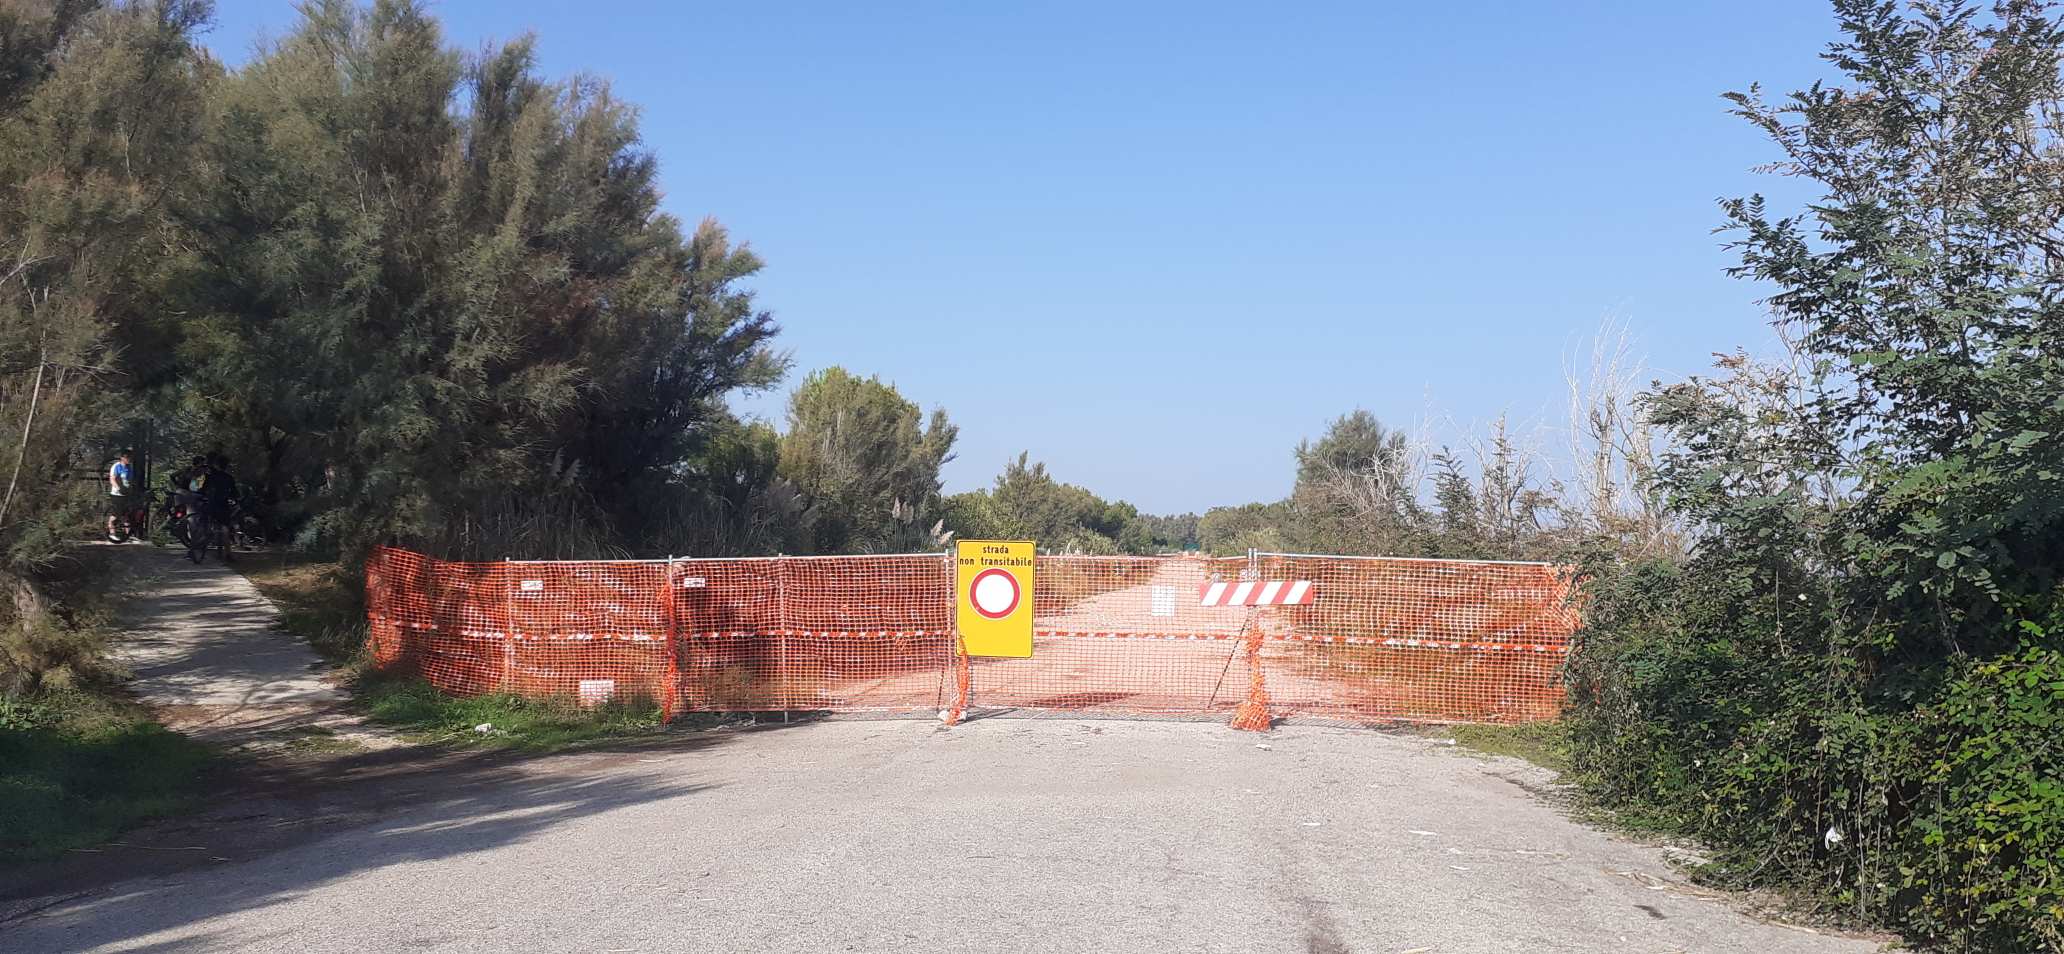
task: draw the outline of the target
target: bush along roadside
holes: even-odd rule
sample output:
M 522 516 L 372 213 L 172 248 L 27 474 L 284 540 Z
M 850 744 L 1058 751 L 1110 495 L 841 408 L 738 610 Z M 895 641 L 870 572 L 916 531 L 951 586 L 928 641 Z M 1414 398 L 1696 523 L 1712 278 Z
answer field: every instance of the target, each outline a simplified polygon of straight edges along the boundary
M 1773 146 L 1772 167 L 1817 193 L 1803 209 L 1774 210 L 1757 194 L 1721 203 L 1738 276 L 1758 282 L 1789 352 L 1776 362 L 1724 354 L 1715 371 L 1644 395 L 1646 417 L 1667 441 L 1649 489 L 1690 530 L 1690 554 L 1661 562 L 1605 553 L 1590 561 L 1585 620 L 1570 664 L 1574 774 L 1601 802 L 1699 836 L 1716 850 L 1710 876 L 1731 883 L 1790 887 L 1826 912 L 1900 928 L 1919 941 L 1963 952 L 2064 952 L 2064 738 L 2058 723 L 2064 707 L 2064 439 L 2064 308 L 2052 233 L 2064 200 L 2064 166 L 2047 159 L 2049 121 L 2064 107 L 2064 25 L 2048 4 L 1899 4 L 1838 2 L 1841 37 L 1825 51 L 1832 78 L 1778 100 L 1752 89 L 1728 97 Z
M 2025 640 L 2016 651 L 1983 662 L 1966 664 L 1919 721 L 1921 756 L 1903 768 L 1921 779 L 1892 869 L 1912 924 L 1936 937 L 1971 933 L 2064 952 L 2064 643 L 2059 630 L 2023 622 Z
M 1576 781 L 1630 825 L 1688 834 L 1715 849 L 1701 877 L 1725 887 L 1790 886 L 1803 906 L 1846 923 L 1893 926 L 1918 939 L 1954 949 L 2006 952 L 2064 951 L 2064 650 L 2049 627 L 2023 622 L 2017 647 L 1984 660 L 1962 659 L 1934 677 L 1875 684 L 1856 667 L 1830 665 L 1824 656 L 1735 653 L 1730 633 L 1708 641 L 1650 629 L 1597 638 L 1583 650 L 1587 677 L 1611 668 L 1624 677 L 1583 680 L 1569 725 Z

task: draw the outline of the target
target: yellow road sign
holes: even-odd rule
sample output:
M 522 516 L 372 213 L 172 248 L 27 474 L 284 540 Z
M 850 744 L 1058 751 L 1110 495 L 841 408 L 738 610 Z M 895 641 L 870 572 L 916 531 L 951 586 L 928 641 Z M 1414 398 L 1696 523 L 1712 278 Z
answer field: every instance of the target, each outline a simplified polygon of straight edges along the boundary
M 956 542 L 956 576 L 957 626 L 968 656 L 1027 658 L 1033 654 L 1033 608 L 1035 544 L 1031 541 L 994 541 L 972 540 Z

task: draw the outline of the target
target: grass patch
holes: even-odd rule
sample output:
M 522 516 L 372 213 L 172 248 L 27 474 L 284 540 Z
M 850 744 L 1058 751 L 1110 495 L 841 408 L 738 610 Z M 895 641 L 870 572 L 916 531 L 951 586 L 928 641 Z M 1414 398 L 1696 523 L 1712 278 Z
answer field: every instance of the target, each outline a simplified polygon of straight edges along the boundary
M 218 754 L 211 748 L 156 724 L 142 707 L 126 700 L 73 689 L 0 699 L 0 807 L 0 865 L 52 858 L 70 850 L 100 843 L 145 820 L 181 812 L 198 804 Z
M 1557 772 L 1566 771 L 1569 767 L 1567 734 L 1559 722 L 1541 721 L 1506 725 L 1456 725 L 1451 730 L 1451 736 L 1458 745 L 1481 754 L 1518 758 Z
M 445 694 L 421 679 L 368 674 L 355 684 L 357 701 L 371 721 L 393 728 L 416 741 L 478 747 L 505 747 L 532 750 L 549 750 L 590 742 L 656 734 L 663 728 L 659 706 L 644 700 L 617 701 L 584 708 L 570 699 L 537 699 L 501 694 L 460 697 Z M 492 727 L 486 732 L 477 730 L 482 724 Z
M 367 628 L 359 581 L 348 579 L 338 562 L 283 551 L 241 555 L 235 566 L 280 610 L 282 628 L 311 646 L 328 661 L 345 666 L 362 665 Z

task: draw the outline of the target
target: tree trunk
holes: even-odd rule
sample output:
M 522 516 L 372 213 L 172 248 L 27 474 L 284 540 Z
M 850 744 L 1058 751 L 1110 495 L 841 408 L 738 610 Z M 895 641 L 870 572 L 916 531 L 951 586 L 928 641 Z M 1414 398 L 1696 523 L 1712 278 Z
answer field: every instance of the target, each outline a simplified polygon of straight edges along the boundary
M 39 360 L 36 367 L 36 378 L 19 445 L 17 457 L 4 498 L 0 498 L 0 528 L 4 528 L 7 514 L 16 491 L 21 470 L 27 454 L 30 437 L 42 389 L 43 374 L 47 360 L 47 352 L 39 351 Z

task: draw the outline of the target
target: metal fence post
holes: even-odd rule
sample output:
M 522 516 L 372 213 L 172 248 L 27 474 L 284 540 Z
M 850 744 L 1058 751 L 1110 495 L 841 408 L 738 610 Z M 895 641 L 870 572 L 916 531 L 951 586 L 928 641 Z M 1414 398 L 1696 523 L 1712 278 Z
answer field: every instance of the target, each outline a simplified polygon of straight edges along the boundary
M 505 556 L 499 572 L 494 575 L 503 588 L 504 619 L 502 676 L 500 690 L 505 693 L 514 693 L 513 676 L 516 648 L 516 617 L 512 586 L 514 569 L 513 563 Z
M 958 627 L 958 570 L 955 550 L 949 549 L 942 554 L 947 564 L 948 632 L 947 648 L 949 677 L 958 680 L 958 666 L 965 665 L 964 649 Z M 972 704 L 972 681 L 970 675 L 968 688 L 964 697 L 957 695 L 962 712 Z
M 680 643 L 678 636 L 677 582 L 674 571 L 675 557 L 669 553 L 662 576 L 664 639 L 666 659 L 666 700 L 663 706 L 663 721 L 671 721 L 679 710 L 681 699 L 681 674 L 679 662 Z
M 786 595 L 786 585 L 790 567 L 789 561 L 783 560 L 780 565 L 776 578 L 777 612 L 778 633 L 777 638 L 777 686 L 780 694 L 784 726 L 789 723 L 788 697 L 790 689 L 788 673 L 788 634 L 791 627 L 788 618 Z

